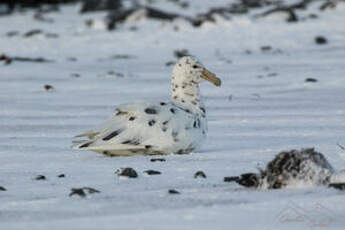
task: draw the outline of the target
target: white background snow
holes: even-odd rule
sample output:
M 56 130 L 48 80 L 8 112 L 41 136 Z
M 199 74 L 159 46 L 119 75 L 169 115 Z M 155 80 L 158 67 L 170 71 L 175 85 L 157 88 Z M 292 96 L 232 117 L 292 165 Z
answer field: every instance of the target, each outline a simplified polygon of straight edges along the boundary
M 237 185 L 223 182 L 223 177 L 258 171 L 256 167 L 262 167 L 280 151 L 296 148 L 313 147 L 322 152 L 336 169 L 345 169 L 345 152 L 337 144 L 345 145 L 345 3 L 339 3 L 335 9 L 320 13 L 315 5 L 300 15 L 319 14 L 318 18 L 296 23 L 286 23 L 283 15 L 278 14 L 254 20 L 253 14 L 238 15 L 229 20 L 218 18 L 216 24 L 208 23 L 197 29 L 182 20 L 166 23 L 144 19 L 137 22 L 130 22 L 111 32 L 106 31 L 102 23 L 103 13 L 78 15 L 79 5 L 63 7 L 61 11 L 46 16 L 55 20 L 53 24 L 33 20 L 30 12 L 0 18 L 0 51 L 10 56 L 42 57 L 56 61 L 52 63 L 37 63 L 15 62 L 0 67 L 0 184 L 8 190 L 0 192 L 0 229 L 245 229 L 345 229 L 345 192 L 325 188 L 308 188 L 262 191 L 244 189 Z M 70 149 L 73 136 L 98 125 L 112 113 L 116 105 L 140 99 L 164 101 L 170 98 L 170 75 L 172 68 L 164 64 L 169 61 L 174 61 L 173 50 L 186 48 L 224 81 L 220 89 L 208 83 L 202 84 L 202 92 L 206 100 L 209 130 L 208 137 L 201 151 L 188 155 L 165 155 L 166 162 L 150 162 L 151 156 L 108 158 L 93 152 L 77 151 Z M 69 195 L 71 188 L 92 187 L 101 191 L 85 199 Z M 137 179 L 120 179 L 113 173 L 120 167 L 132 167 L 140 174 Z M 32 29 L 40 29 L 45 33 L 57 33 L 59 38 L 47 38 L 42 34 L 26 38 L 21 35 Z M 313 39 L 320 34 L 329 40 L 326 45 L 317 45 Z M 88 18 L 98 19 L 94 28 L 87 28 L 84 22 Z M 161 171 L 161 175 L 147 176 L 141 172 L 150 169 Z M 192 8 L 200 11 L 213 1 L 203 1 Z M 205 171 L 207 178 L 194 179 L 193 174 L 199 170 Z M 114 54 L 134 55 L 131 59 L 111 59 Z M 12 30 L 20 31 L 20 36 L 9 37 L 5 34 Z M 51 92 L 45 92 L 44 84 L 50 84 L 56 89 Z M 100 77 L 110 71 L 122 73 L 123 77 L 109 75 Z M 272 46 L 272 51 L 262 52 L 260 46 Z M 169 188 L 181 191 L 179 195 L 168 194 Z M 47 180 L 41 181 L 33 180 L 38 175 L 45 175 Z M 305 78 L 317 78 L 317 83 L 305 82 Z M 220 5 L 228 1 L 214 1 Z M 62 172 L 66 178 L 57 178 Z M 72 77 L 77 72 L 81 77 Z M 69 61 L 72 56 L 77 61 Z

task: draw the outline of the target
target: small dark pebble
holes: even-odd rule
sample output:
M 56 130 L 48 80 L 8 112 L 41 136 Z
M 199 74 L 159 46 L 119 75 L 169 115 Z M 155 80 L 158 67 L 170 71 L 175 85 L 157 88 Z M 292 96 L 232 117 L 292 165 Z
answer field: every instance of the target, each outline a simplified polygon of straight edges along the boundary
M 73 188 L 71 189 L 71 193 L 69 195 L 70 197 L 74 195 L 77 195 L 84 198 L 87 194 L 100 193 L 100 191 L 90 187 L 84 187 L 82 188 Z
M 68 58 L 67 59 L 67 60 L 72 62 L 76 62 L 78 59 L 74 57 L 70 57 Z
M 164 162 L 167 160 L 163 158 L 153 158 L 149 160 L 152 162 Z
M 48 91 L 52 91 L 54 89 L 53 86 L 47 84 L 47 85 L 44 86 L 45 90 Z
M 317 82 L 318 80 L 314 78 L 307 78 L 306 77 L 305 82 Z
M 0 191 L 6 191 L 7 189 L 5 187 L 1 186 L 0 187 Z
M 11 37 L 19 35 L 19 31 L 10 31 L 6 33 L 6 36 Z
M 308 17 L 312 19 L 314 19 L 318 18 L 318 15 L 316 14 L 309 14 Z
M 150 114 L 157 114 L 157 110 L 153 108 L 146 108 L 145 111 L 145 113 Z
M 327 43 L 327 39 L 325 37 L 321 36 L 317 36 L 316 38 L 315 36 L 315 40 L 316 44 L 322 45 Z
M 70 197 L 74 195 L 79 195 L 81 197 L 85 197 L 86 195 L 86 194 L 82 188 L 73 188 L 72 187 L 71 192 L 69 195 Z
M 64 178 L 65 176 L 65 174 L 61 174 L 57 176 L 60 178 Z
M 270 73 L 266 75 L 269 77 L 274 77 L 279 75 L 276 73 Z
M 345 183 L 332 183 L 327 187 L 334 188 L 340 190 L 345 190 Z
M 121 168 L 117 170 L 116 170 L 115 174 L 117 174 L 119 176 L 123 176 L 131 178 L 136 178 L 138 177 L 137 173 L 134 169 L 130 168 Z
M 44 35 L 48 38 L 57 38 L 60 36 L 58 34 L 54 33 L 47 33 Z
M 79 78 L 80 76 L 81 75 L 77 73 L 73 73 L 72 72 L 71 77 Z
M 206 178 L 206 174 L 202 171 L 198 171 L 194 174 L 194 178 Z
M 171 189 L 167 192 L 170 194 L 180 194 L 180 192 L 176 190 L 172 189 Z
M 95 22 L 91 19 L 87 19 L 86 21 L 85 19 L 85 25 L 88 27 L 92 27 L 94 23 Z
M 272 47 L 270 46 L 261 46 L 260 49 L 261 47 L 261 51 L 268 51 L 272 50 Z
M 36 29 L 32 30 L 31 30 L 27 32 L 22 36 L 26 37 L 30 37 L 35 35 L 43 33 L 42 32 L 42 30 Z
M 224 182 L 236 182 L 239 178 L 240 177 L 224 177 Z
M 161 174 L 161 172 L 154 170 L 147 170 L 143 172 L 149 175 L 157 175 Z
M 35 180 L 46 180 L 46 177 L 43 175 L 37 175 L 39 176 L 35 177 Z

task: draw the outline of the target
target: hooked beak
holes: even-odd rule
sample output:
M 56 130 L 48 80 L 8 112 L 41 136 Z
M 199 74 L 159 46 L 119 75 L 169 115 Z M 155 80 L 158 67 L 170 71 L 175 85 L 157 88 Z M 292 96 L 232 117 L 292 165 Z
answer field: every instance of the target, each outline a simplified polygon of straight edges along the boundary
M 204 79 L 212 83 L 217 86 L 220 86 L 221 84 L 221 80 L 218 78 L 217 78 L 215 74 L 209 71 L 205 68 L 204 67 L 201 75 L 201 77 Z

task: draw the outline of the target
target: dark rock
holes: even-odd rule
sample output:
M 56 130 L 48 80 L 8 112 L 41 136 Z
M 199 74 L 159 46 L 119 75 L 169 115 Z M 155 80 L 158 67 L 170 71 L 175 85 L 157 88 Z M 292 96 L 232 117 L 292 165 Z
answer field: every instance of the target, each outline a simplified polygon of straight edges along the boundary
M 1 186 L 0 187 L 0 191 L 7 191 L 7 189 L 5 187 Z
M 51 62 L 53 61 L 42 58 L 35 58 L 19 57 L 12 57 L 8 56 L 5 54 L 1 54 L 0 57 L 0 61 L 4 61 L 6 63 L 4 64 L 9 64 L 13 62 L 13 61 L 30 62 Z
M 296 13 L 295 12 L 295 8 L 290 6 L 284 6 L 280 7 L 279 5 L 279 7 L 266 11 L 259 16 L 263 17 L 276 13 L 286 13 L 288 17 L 287 17 L 286 21 L 289 22 L 296 22 L 298 21 L 298 17 Z
M 81 197 L 86 197 L 86 194 L 82 188 L 72 188 L 70 193 L 69 195 L 70 197 L 74 195 L 77 195 Z
M 206 174 L 202 171 L 198 171 L 194 174 L 194 178 L 206 178 Z
M 271 51 L 272 49 L 272 47 L 268 45 L 264 46 L 262 46 L 260 47 L 261 51 L 265 52 L 266 51 Z
M 65 174 L 60 174 L 59 173 L 58 178 L 64 178 L 65 176 Z
M 81 197 L 85 198 L 87 194 L 101 193 L 100 192 L 100 191 L 90 187 L 83 187 L 81 188 L 73 188 L 71 189 L 71 193 L 69 195 L 70 197 L 74 195 L 77 195 Z
M 44 89 L 47 91 L 51 91 L 54 90 L 54 87 L 50 85 L 46 84 L 48 85 L 44 85 Z
M 322 11 L 326 10 L 327 9 L 334 9 L 336 6 L 336 1 L 326 0 L 328 1 L 326 1 L 321 5 L 319 9 Z
M 33 18 L 38 21 L 48 23 L 53 23 L 54 21 L 54 20 L 50 18 L 46 18 L 43 13 L 39 12 L 38 12 L 34 14 Z
M 116 170 L 115 174 L 118 174 L 116 175 L 130 178 L 136 178 L 138 177 L 137 173 L 134 169 L 130 168 L 121 168 L 117 170 Z
M 223 181 L 226 182 L 237 182 L 239 179 L 239 177 L 224 177 Z
M 46 180 L 46 177 L 43 175 L 39 175 L 35 177 L 35 180 Z
M 122 0 L 84 0 L 81 8 L 80 13 L 84 13 L 97 11 L 112 10 L 120 9 L 122 6 Z
M 78 59 L 74 57 L 70 57 L 68 58 L 67 59 L 67 60 L 72 62 L 76 62 Z
M 163 158 L 153 158 L 149 160 L 152 162 L 164 162 L 167 160 Z
M 139 6 L 135 6 L 129 9 L 119 8 L 112 11 L 108 14 L 107 19 L 107 26 L 109 30 L 112 30 L 116 28 L 116 24 L 124 22 L 127 18 L 127 17 L 140 10 L 144 10 L 145 11 L 145 15 L 147 18 L 154 19 L 158 20 L 171 21 L 176 18 L 181 17 L 183 18 L 183 16 L 176 14 L 163 11 L 162 10 L 150 7 Z
M 340 190 L 345 190 L 345 183 L 332 183 L 328 185 L 328 187 L 333 188 Z
M 170 194 L 180 194 L 180 192 L 174 189 L 171 189 L 167 192 Z
M 78 78 L 80 77 L 80 74 L 76 73 L 73 73 L 69 76 L 73 77 Z
M 242 4 L 248 7 L 250 7 L 254 8 L 263 6 L 264 2 L 263 0 L 241 0 Z
M 19 35 L 19 31 L 10 31 L 6 33 L 7 38 L 8 37 L 12 37 L 17 36 Z
M 316 14 L 310 14 L 307 16 L 311 19 L 314 19 L 318 18 L 318 15 Z
M 64 4 L 81 1 L 79 0 L 3 0 L 1 1 L 0 2 L 0 15 L 9 14 L 18 11 L 22 11 L 28 9 L 35 9 L 39 11 L 39 12 L 43 12 L 46 13 L 56 11 L 59 9 L 58 5 L 60 4 Z M 3 6 L 7 7 L 8 8 L 3 11 Z
M 31 37 L 35 35 L 41 34 L 44 32 L 42 30 L 38 29 L 34 29 L 32 30 L 31 30 L 27 32 L 22 36 L 25 37 Z
M 137 57 L 133 55 L 123 54 L 117 54 L 112 56 L 111 55 L 110 59 L 134 59 Z
M 94 20 L 92 19 L 89 19 L 85 20 L 85 25 L 88 27 L 92 27 L 94 23 Z
M 266 75 L 268 76 L 266 77 L 275 77 L 279 75 L 276 73 L 270 73 Z
M 161 172 L 154 170 L 147 170 L 143 172 L 149 175 L 157 175 L 161 174 Z
M 305 82 L 310 82 L 314 83 L 318 81 L 317 79 L 313 78 L 307 78 L 306 77 Z
M 325 37 L 321 36 L 317 36 L 316 38 L 315 36 L 315 40 L 316 44 L 323 45 L 327 43 L 327 39 Z

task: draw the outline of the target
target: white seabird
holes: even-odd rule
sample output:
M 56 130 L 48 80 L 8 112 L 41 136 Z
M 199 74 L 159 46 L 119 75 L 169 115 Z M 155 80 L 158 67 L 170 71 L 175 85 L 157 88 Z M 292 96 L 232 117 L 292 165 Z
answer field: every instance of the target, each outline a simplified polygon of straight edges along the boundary
M 198 150 L 206 138 L 207 128 L 206 110 L 200 94 L 199 83 L 206 80 L 211 82 L 217 86 L 221 86 L 221 80 L 216 75 L 209 71 L 194 57 L 187 56 L 180 59 L 173 68 L 172 77 L 172 96 L 170 101 L 153 103 L 149 102 L 137 102 L 120 105 L 115 110 L 114 114 L 99 127 L 95 129 L 79 135 L 75 137 L 88 137 L 87 141 L 81 141 L 73 147 L 74 149 L 85 150 L 89 150 L 111 156 L 129 156 L 139 154 L 151 155 L 176 153 L 177 154 L 186 154 Z

